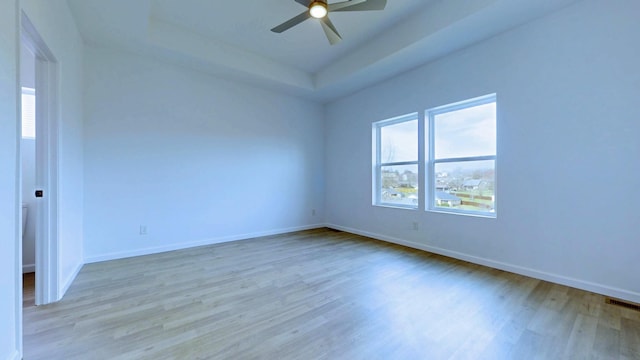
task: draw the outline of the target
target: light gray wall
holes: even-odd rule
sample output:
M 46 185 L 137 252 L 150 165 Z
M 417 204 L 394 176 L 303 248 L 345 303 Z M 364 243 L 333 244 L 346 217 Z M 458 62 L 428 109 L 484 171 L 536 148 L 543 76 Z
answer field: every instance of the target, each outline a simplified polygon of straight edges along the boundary
M 85 257 L 88 262 L 167 250 L 220 241 L 302 229 L 323 223 L 323 112 L 321 106 L 307 101 L 258 89 L 235 82 L 224 81 L 202 73 L 159 62 L 152 58 L 115 51 L 88 47 L 85 56 L 85 114 Z M 146 225 L 148 235 L 139 235 L 140 225 Z
M 17 1 L 9 0 L 3 0 L 1 4 L 0 19 L 0 250 L 0 334 L 0 359 L 19 359 L 21 350 L 19 329 L 21 321 L 21 298 L 18 278 L 21 273 L 20 264 L 20 250 L 18 245 L 19 233 L 18 224 L 19 220 L 18 209 L 19 194 L 18 173 L 18 114 L 17 110 L 18 96 L 18 44 Z
M 586 0 L 541 19 L 362 91 L 328 106 L 326 126 L 326 204 L 327 222 L 337 227 L 481 263 L 633 300 L 640 301 L 640 273 L 637 208 L 640 203 L 640 166 L 637 158 L 640 153 L 640 108 L 636 105 L 640 95 L 640 47 L 635 46 L 640 29 L 640 2 L 634 0 L 606 1 Z M 371 122 L 496 92 L 498 97 L 498 168 L 497 219 L 492 219 L 376 207 L 371 206 Z M 414 221 L 419 223 L 419 231 L 411 230 Z
M 70 285 L 83 264 L 83 91 L 82 87 L 83 63 L 83 44 L 65 0 L 22 0 L 20 5 L 57 60 L 59 75 L 59 116 L 58 130 L 59 134 L 58 155 L 58 206 L 59 270 L 60 296 Z

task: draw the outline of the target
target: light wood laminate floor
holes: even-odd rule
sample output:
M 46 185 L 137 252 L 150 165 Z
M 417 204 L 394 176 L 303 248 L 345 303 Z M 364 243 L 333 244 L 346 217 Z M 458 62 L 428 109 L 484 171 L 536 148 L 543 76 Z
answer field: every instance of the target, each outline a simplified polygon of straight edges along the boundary
M 51 305 L 36 307 L 25 297 L 24 320 L 25 359 L 382 359 L 640 359 L 640 312 L 605 304 L 603 296 L 579 290 L 332 230 L 322 229 L 285 235 L 254 239 L 88 265 L 84 267 L 62 301 Z

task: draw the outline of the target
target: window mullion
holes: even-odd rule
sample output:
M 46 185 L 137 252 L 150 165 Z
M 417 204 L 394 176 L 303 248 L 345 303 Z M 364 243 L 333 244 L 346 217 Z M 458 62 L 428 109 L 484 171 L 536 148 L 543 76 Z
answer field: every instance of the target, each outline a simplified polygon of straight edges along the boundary
M 418 191 L 418 208 L 424 209 L 425 203 L 426 198 L 427 200 L 427 187 L 424 185 L 426 180 L 425 157 L 425 126 L 428 126 L 425 123 L 425 112 L 421 112 L 417 114 L 419 115 L 418 124 Z
M 485 156 L 466 157 L 460 158 L 450 158 L 434 159 L 433 161 L 436 163 L 441 163 L 462 162 L 482 161 L 489 160 L 495 160 L 497 156 L 493 155 L 489 155 Z
M 416 165 L 420 162 L 417 160 L 415 161 L 410 161 L 398 162 L 380 163 L 380 166 L 395 166 L 412 165 Z
M 428 180 L 428 184 L 426 185 L 428 189 L 427 201 L 427 205 L 426 209 L 433 209 L 434 200 L 435 192 L 434 194 L 435 182 L 435 168 L 434 157 L 435 153 L 434 124 L 434 116 L 431 112 L 428 115 L 429 122 L 428 131 L 428 137 L 429 141 L 428 148 L 428 172 L 427 176 Z

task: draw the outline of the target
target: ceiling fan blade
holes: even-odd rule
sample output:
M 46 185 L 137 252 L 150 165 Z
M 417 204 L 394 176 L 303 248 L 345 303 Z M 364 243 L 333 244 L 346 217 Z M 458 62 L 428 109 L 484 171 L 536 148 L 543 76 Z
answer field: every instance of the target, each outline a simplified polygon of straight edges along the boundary
M 331 21 L 328 17 L 323 17 L 325 18 L 320 19 L 321 24 L 326 35 L 331 45 L 334 45 L 340 42 L 342 39 L 335 27 Z
M 298 3 L 306 7 L 310 7 L 309 6 L 312 1 L 313 0 L 294 0 Z
M 343 2 L 328 4 L 328 9 L 330 12 L 333 11 L 339 11 L 339 10 L 344 8 L 349 7 L 366 2 L 368 0 L 348 0 Z
M 305 11 L 297 16 L 271 29 L 271 31 L 277 33 L 281 33 L 293 27 L 310 18 L 311 17 L 309 13 L 309 11 Z
M 383 10 L 386 6 L 387 0 L 367 0 L 363 2 L 361 1 L 354 0 L 346 2 L 338 3 L 329 5 L 329 11 L 360 11 L 379 10 Z M 332 10 L 332 5 L 336 7 Z M 344 4 L 346 6 L 340 6 Z

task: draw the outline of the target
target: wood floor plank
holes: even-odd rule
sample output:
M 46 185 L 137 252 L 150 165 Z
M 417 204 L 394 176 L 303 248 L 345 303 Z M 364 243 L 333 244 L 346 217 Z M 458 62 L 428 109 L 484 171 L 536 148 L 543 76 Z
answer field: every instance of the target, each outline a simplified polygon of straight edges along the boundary
M 633 359 L 640 359 L 640 321 L 632 320 L 624 317 L 621 321 L 621 354 L 624 358 Z
M 596 330 L 595 338 L 593 346 L 593 359 L 620 359 L 620 331 L 609 327 L 598 324 Z
M 62 302 L 40 307 L 33 306 L 33 276 L 25 275 L 24 316 L 24 337 L 25 359 L 427 359 L 640 359 L 640 313 L 605 304 L 603 296 L 329 229 L 319 229 L 85 265 Z
M 564 352 L 564 358 L 588 359 L 594 352 L 594 344 L 597 331 L 597 326 L 598 322 L 597 318 L 592 317 L 579 314 L 575 321 Z

